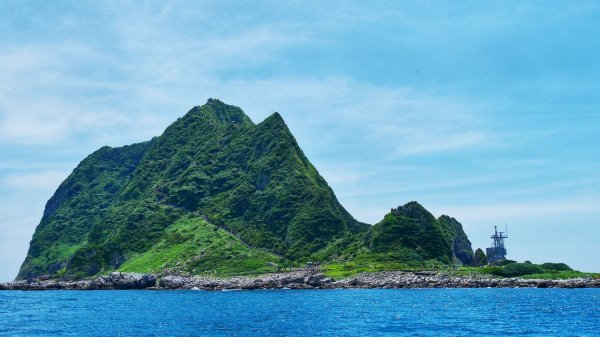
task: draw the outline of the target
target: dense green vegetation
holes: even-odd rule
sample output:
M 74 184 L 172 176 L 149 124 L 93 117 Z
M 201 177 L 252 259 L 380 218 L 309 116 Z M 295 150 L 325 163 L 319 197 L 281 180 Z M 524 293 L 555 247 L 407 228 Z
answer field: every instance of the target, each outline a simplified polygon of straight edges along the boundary
M 208 223 L 225 229 L 257 253 L 266 250 L 283 257 L 287 261 L 301 261 L 334 241 L 349 235 L 365 232 L 369 226 L 358 222 L 340 205 L 331 189 L 304 155 L 281 117 L 276 113 L 256 125 L 237 107 L 211 99 L 205 105 L 194 108 L 166 129 L 162 135 L 149 142 L 120 148 L 103 148 L 86 158 L 63 183 L 48 203 L 44 216 L 33 237 L 28 255 L 18 276 L 60 273 L 77 278 L 118 269 L 125 262 L 156 249 L 173 226 L 191 214 L 201 217 Z M 221 262 L 233 268 L 238 262 L 223 258 Z
M 36 274 L 43 274 L 64 273 L 66 266 L 76 252 L 86 244 L 88 236 L 92 228 L 103 221 L 107 214 L 118 193 L 129 180 L 131 175 L 147 149 L 152 143 L 152 141 L 114 149 L 107 147 L 102 148 L 87 157 L 77 166 L 73 172 L 59 187 L 51 199 L 47 202 L 42 219 L 36 230 L 31 242 L 28 254 L 19 274 L 22 279 L 29 273 Z
M 572 272 L 573 270 L 565 264 L 561 263 L 547 263 L 539 265 L 529 262 L 519 263 L 511 260 L 510 263 L 505 263 L 500 266 L 489 266 L 484 268 L 484 272 L 497 276 L 508 277 L 519 277 L 521 276 L 562 272 Z
M 446 216 L 437 219 L 415 201 L 394 209 L 378 223 L 372 226 L 358 222 L 341 206 L 332 190 L 305 156 L 280 115 L 276 113 L 256 125 L 237 107 L 210 98 L 205 105 L 194 108 L 167 128 L 162 135 L 147 142 L 116 148 L 104 147 L 85 158 L 59 187 L 47 204 L 42 219 L 35 232 L 18 278 L 45 274 L 79 278 L 117 270 L 160 273 L 166 271 L 191 274 L 235 275 L 273 271 L 279 267 L 300 266 L 309 261 L 320 261 L 329 275 L 340 277 L 365 271 L 434 269 L 457 264 L 484 264 L 482 252 L 474 254 L 469 241 L 457 219 Z M 558 266 L 539 267 L 517 265 L 485 270 L 496 275 L 559 273 L 573 272 Z
M 600 274 L 579 272 L 574 270 L 564 263 L 552 263 L 534 264 L 528 261 L 521 263 L 510 260 L 506 260 L 498 265 L 489 265 L 482 267 L 472 267 L 466 266 L 462 267 L 457 271 L 453 272 L 460 275 L 471 274 L 485 274 L 494 277 L 506 278 L 509 277 L 519 277 L 533 279 L 565 279 L 579 277 L 600 277 Z
M 451 247 L 439 222 L 424 208 L 416 202 L 410 202 L 410 203 L 392 210 L 382 221 L 375 225 L 370 231 L 367 243 L 372 251 L 381 253 L 406 248 L 412 249 L 419 255 L 426 259 L 436 259 L 446 262 L 450 262 L 452 255 Z
M 333 275 L 338 272 L 342 274 L 350 274 L 364 270 L 386 270 L 435 268 L 437 264 L 453 264 L 457 262 L 468 264 L 472 261 L 473 252 L 471 245 L 459 222 L 447 216 L 443 216 L 437 219 L 421 205 L 413 201 L 390 211 L 382 220 L 363 233 L 349 235 L 333 242 L 323 249 L 311 256 L 312 260 L 329 261 L 326 270 Z
M 409 271 L 413 272 L 438 270 L 443 271 L 451 270 L 451 267 L 437 260 L 411 260 L 405 257 L 397 260 L 390 257 L 386 260 L 379 256 L 371 256 L 365 255 L 349 261 L 328 263 L 323 266 L 324 273 L 329 277 L 337 279 L 351 277 L 361 273 L 369 272 L 390 271 Z

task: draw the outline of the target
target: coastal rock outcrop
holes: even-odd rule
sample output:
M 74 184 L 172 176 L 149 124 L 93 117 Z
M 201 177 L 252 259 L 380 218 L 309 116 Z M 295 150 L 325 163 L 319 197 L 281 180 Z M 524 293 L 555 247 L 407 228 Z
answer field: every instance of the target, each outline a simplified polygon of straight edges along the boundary
M 175 290 L 242 290 L 265 289 L 337 289 L 360 288 L 600 288 L 600 278 L 584 277 L 558 280 L 544 279 L 494 278 L 476 274 L 465 276 L 460 276 L 437 272 L 408 272 L 396 271 L 388 272 L 366 273 L 342 280 L 336 281 L 317 271 L 311 270 L 302 270 L 291 272 L 269 274 L 253 277 L 216 278 L 212 277 L 168 275 L 158 279 L 155 275 L 149 274 L 123 273 L 113 273 L 92 279 L 73 281 L 47 280 L 29 283 L 25 281 L 19 281 L 4 283 L 0 283 L 0 290 L 57 290 L 61 289 L 72 290 L 160 289 Z
M 125 273 L 114 272 L 107 275 L 98 277 L 94 279 L 89 279 L 73 281 L 63 280 L 46 280 L 34 282 L 19 281 L 3 283 L 0 283 L 0 290 L 59 290 L 63 289 L 68 290 L 117 290 L 140 289 L 146 289 L 156 286 L 157 279 L 155 275 L 151 274 Z
M 157 278 L 154 274 L 150 274 L 126 273 L 114 272 L 116 273 L 111 273 L 107 276 L 103 277 L 99 277 L 98 280 L 102 279 L 105 285 L 106 284 L 113 289 L 143 289 L 156 286 Z
M 397 271 L 389 272 L 365 273 L 349 279 L 341 280 L 332 284 L 336 288 L 596 288 L 600 287 L 600 279 L 585 277 L 559 280 L 543 279 L 503 278 L 494 278 L 476 274 L 465 276 L 458 276 L 449 274 L 433 272 L 406 272 Z
M 254 289 L 266 289 L 287 288 L 294 289 L 317 288 L 323 288 L 335 281 L 331 278 L 327 278 L 324 274 L 310 271 L 297 271 L 285 273 L 269 274 L 258 277 L 235 277 L 227 279 L 221 278 L 214 278 L 195 276 L 190 277 L 174 276 L 166 276 L 160 279 L 159 287 L 165 289 L 191 289 L 214 290 L 237 289 L 243 289 L 247 290 Z

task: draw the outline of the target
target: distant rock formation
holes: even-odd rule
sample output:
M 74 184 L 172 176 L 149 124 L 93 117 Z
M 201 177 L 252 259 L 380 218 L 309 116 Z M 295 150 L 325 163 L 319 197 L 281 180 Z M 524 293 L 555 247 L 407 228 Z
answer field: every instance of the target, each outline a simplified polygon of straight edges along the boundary
M 474 266 L 482 266 L 487 265 L 488 261 L 487 262 L 487 257 L 481 248 L 478 248 L 475 252 L 472 264 Z

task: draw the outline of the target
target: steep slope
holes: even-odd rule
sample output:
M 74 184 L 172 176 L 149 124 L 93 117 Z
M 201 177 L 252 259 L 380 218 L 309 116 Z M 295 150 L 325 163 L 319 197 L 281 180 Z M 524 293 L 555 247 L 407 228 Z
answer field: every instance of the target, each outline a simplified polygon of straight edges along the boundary
M 244 247 L 223 255 L 222 266 L 240 264 L 224 256 L 251 256 L 254 264 L 282 260 L 276 254 L 281 254 L 292 260 L 303 259 L 332 241 L 349 234 L 365 232 L 369 226 L 358 222 L 340 205 L 331 189 L 306 158 L 279 114 L 274 114 L 256 126 L 239 108 L 211 99 L 205 105 L 194 108 L 166 129 L 162 135 L 147 143 L 118 149 L 100 149 L 121 154 L 115 158 L 94 154 L 80 164 L 47 204 L 44 218 L 36 230 L 29 252 L 18 276 L 23 279 L 29 272 L 35 275 L 58 272 L 78 277 L 134 266 L 158 251 L 174 251 L 168 247 L 170 240 L 167 236 L 192 217 L 204 224 L 192 226 L 197 232 L 225 230 L 228 234 L 218 240 L 237 240 Z M 176 258 L 186 262 L 199 251 L 215 248 L 210 242 L 199 240 L 197 234 L 185 236 L 186 253 Z M 204 270 L 211 265 L 202 263 L 188 264 L 188 270 Z M 263 254 L 258 253 L 262 248 L 270 251 Z M 177 262 L 170 260 L 162 263 L 168 265 Z
M 193 108 L 166 129 L 164 133 L 148 142 L 117 148 L 104 147 L 84 159 L 60 186 L 47 204 L 43 217 L 34 234 L 28 254 L 17 278 L 47 274 L 78 278 L 114 270 L 160 272 L 167 269 L 184 273 L 216 273 L 226 275 L 272 270 L 272 266 L 296 264 L 309 260 L 334 261 L 353 261 L 370 265 L 373 261 L 394 267 L 436 261 L 446 263 L 459 260 L 467 265 L 473 258 L 473 251 L 461 223 L 446 215 L 437 219 L 417 202 L 393 209 L 374 227 L 358 222 L 341 206 L 330 187 L 306 157 L 280 115 L 275 113 L 256 125 L 238 108 L 210 98 L 205 105 Z
M 464 265 L 470 265 L 473 260 L 474 254 L 471 243 L 463 229 L 462 224 L 455 219 L 446 215 L 443 215 L 436 220 L 439 222 L 445 234 L 447 242 L 448 242 L 452 250 L 454 256 Z
M 129 180 L 132 174 L 151 142 L 146 142 L 117 148 L 104 147 L 93 153 L 83 160 L 60 186 L 47 203 L 40 223 L 36 229 L 30 244 L 29 250 L 18 277 L 23 278 L 30 273 L 34 275 L 59 272 L 64 269 L 75 251 L 85 243 L 87 237 L 94 225 L 102 221 L 117 195 Z
M 192 109 L 187 115 L 169 127 L 148 152 L 123 194 L 124 200 L 138 200 L 142 198 L 203 215 L 211 222 L 229 229 L 254 246 L 266 248 L 294 259 L 302 257 L 320 248 L 327 242 L 345 233 L 366 230 L 367 226 L 359 223 L 340 205 L 331 189 L 304 155 L 280 115 L 275 113 L 256 126 L 239 109 L 216 100 L 209 100 L 206 105 Z

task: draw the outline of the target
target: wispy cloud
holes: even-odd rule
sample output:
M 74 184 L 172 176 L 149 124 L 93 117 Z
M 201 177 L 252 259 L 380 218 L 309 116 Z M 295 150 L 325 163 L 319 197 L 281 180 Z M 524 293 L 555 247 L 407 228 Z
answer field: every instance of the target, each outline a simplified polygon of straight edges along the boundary
M 499 221 L 513 223 L 528 222 L 534 219 L 543 219 L 547 221 L 552 218 L 556 222 L 571 218 L 575 215 L 578 219 L 596 214 L 600 200 L 593 196 L 581 196 L 577 199 L 569 198 L 562 198 L 559 200 L 541 201 L 492 203 L 486 204 L 458 205 L 454 206 L 452 204 L 441 206 L 451 213 L 461 215 L 461 218 L 469 222 L 480 223 L 495 219 Z
M 436 212 L 451 213 L 470 225 L 505 212 L 525 217 L 527 208 L 535 215 L 568 213 L 567 203 L 582 214 L 593 214 L 593 207 L 583 199 L 597 200 L 597 140 L 597 63 L 592 59 L 598 43 L 580 34 L 594 30 L 598 6 L 593 4 L 543 6 L 528 4 L 457 6 L 425 3 L 359 2 L 310 3 L 294 1 L 272 5 L 234 2 L 202 3 L 181 1 L 133 3 L 103 1 L 91 4 L 73 3 L 58 10 L 52 6 L 14 11 L 4 2 L 0 25 L 8 33 L 0 36 L 0 199 L 12 220 L 0 220 L 0 228 L 19 226 L 30 237 L 47 198 L 78 161 L 102 144 L 115 146 L 150 139 L 193 106 L 212 96 L 241 107 L 258 123 L 273 111 L 281 112 L 306 154 L 331 184 L 345 206 L 361 220 L 375 222 L 391 207 L 416 198 Z M 579 206 L 566 202 L 566 197 L 585 195 Z
M 486 146 L 485 142 L 492 130 L 485 130 L 486 113 L 481 102 L 464 98 L 450 97 L 419 91 L 413 88 L 388 88 L 374 86 L 343 78 L 331 78 L 314 80 L 308 79 L 303 80 L 282 78 L 257 81 L 233 81 L 222 86 L 221 95 L 233 102 L 245 102 L 245 108 L 258 119 L 277 109 L 291 125 L 305 132 L 312 127 L 319 137 L 305 137 L 319 142 L 324 145 L 329 141 L 339 143 L 340 139 L 327 140 L 329 136 L 336 136 L 352 134 L 357 139 L 363 139 L 380 145 L 385 150 L 391 150 L 391 157 L 415 155 L 453 149 L 476 148 Z M 329 134 L 320 128 L 330 128 L 336 131 Z
M 25 190 L 35 192 L 41 189 L 41 190 L 49 193 L 48 186 L 58 186 L 67 176 L 64 171 L 59 171 L 53 170 L 51 171 L 38 171 L 31 173 L 7 175 L 1 182 L 13 191 L 20 190 Z
M 2 217 L 0 221 L 0 228 L 3 232 L 0 236 L 0 260 L 3 266 L 0 272 L 0 280 L 7 281 L 15 277 L 20 265 L 24 258 L 34 230 L 42 215 L 44 205 L 60 182 L 68 175 L 68 171 L 36 169 L 29 167 L 19 171 L 19 167 L 11 167 L 11 173 L 7 174 L 0 171 L 0 213 Z
M 94 62 L 98 56 L 83 46 L 68 44 L 60 46 L 23 46 L 13 48 L 0 58 L 0 67 L 7 70 L 0 75 L 0 142 L 19 144 L 43 144 L 56 143 L 73 137 L 80 132 L 95 133 L 91 131 L 99 127 L 109 127 L 127 121 L 125 115 L 108 107 L 93 105 L 103 98 L 96 95 L 89 95 L 91 91 L 101 88 L 102 84 L 84 79 L 74 74 L 72 69 L 82 65 L 80 59 L 86 59 L 90 62 Z

